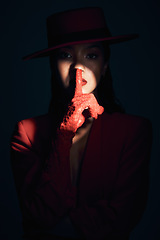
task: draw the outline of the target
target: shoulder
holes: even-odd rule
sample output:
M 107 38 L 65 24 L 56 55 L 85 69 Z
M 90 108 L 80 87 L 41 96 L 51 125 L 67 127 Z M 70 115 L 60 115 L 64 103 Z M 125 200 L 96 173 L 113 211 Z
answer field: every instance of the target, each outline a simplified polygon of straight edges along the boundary
M 150 124 L 150 120 L 144 117 L 135 115 L 128 114 L 115 112 L 116 113 L 109 114 L 105 112 L 104 112 L 102 116 L 105 122 L 106 121 L 112 121 L 114 123 L 120 124 L 122 125 L 127 123 L 130 124 L 139 124 L 143 122 L 145 123 L 145 122 L 149 124 Z
M 43 135 L 43 133 L 47 133 L 50 129 L 51 125 L 51 116 L 49 114 L 45 114 L 45 115 L 38 116 L 22 120 L 17 124 L 22 124 L 25 130 L 28 134 L 33 134 L 34 132 L 34 134 L 38 131 L 40 131 Z
M 109 135 L 122 140 L 142 138 L 144 139 L 146 138 L 151 139 L 152 137 L 152 125 L 150 121 L 146 118 L 139 116 L 132 115 L 120 113 L 116 113 L 110 114 L 104 113 L 102 116 L 102 121 L 103 131 L 106 133 L 110 133 Z
M 110 114 L 104 113 L 102 116 L 102 122 L 110 125 L 117 129 L 119 128 L 124 130 L 125 129 L 133 129 L 133 130 L 140 127 L 144 126 L 150 128 L 151 128 L 151 124 L 152 125 L 149 119 L 139 116 L 127 114 L 120 113 L 116 113 Z
M 51 132 L 52 121 L 51 117 L 49 114 L 45 114 L 45 115 L 38 116 L 31 118 L 26 119 L 19 121 L 16 125 L 14 132 L 13 131 L 12 141 L 15 139 L 19 141 L 20 142 L 22 142 L 28 146 L 32 147 L 36 146 L 35 147 L 39 146 L 43 143 L 47 142 L 50 139 L 52 131 Z
M 150 156 L 152 144 L 152 126 L 150 121 L 146 118 L 132 115 L 117 113 L 111 114 L 102 114 L 102 136 L 104 148 L 105 153 L 110 152 L 111 157 L 116 156 L 115 160 L 118 156 L 122 163 L 123 161 L 127 162 L 131 160 L 131 159 L 135 162 L 148 162 Z

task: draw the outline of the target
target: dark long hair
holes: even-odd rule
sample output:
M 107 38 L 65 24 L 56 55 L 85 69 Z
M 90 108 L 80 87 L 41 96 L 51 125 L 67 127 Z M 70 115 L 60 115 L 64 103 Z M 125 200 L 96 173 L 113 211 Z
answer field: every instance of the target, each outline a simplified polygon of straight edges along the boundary
M 102 78 L 98 86 L 97 87 L 98 98 L 99 104 L 103 106 L 105 111 L 106 112 L 110 114 L 114 113 L 115 112 L 119 112 L 124 113 L 125 111 L 120 102 L 116 97 L 114 91 L 113 87 L 113 83 L 111 73 L 109 65 L 108 67 L 105 75 L 106 76 Z
M 110 114 L 114 113 L 115 112 L 119 112 L 124 113 L 125 111 L 120 102 L 116 97 L 114 91 L 113 86 L 113 82 L 109 65 L 109 63 L 106 71 L 105 76 L 102 77 L 100 82 L 98 86 L 97 87 L 98 98 L 99 104 L 103 106 L 105 111 L 106 112 Z M 105 61 L 108 62 L 109 62 L 110 56 L 111 53 L 110 48 L 106 41 L 105 40 L 102 44 L 104 49 L 104 53 Z

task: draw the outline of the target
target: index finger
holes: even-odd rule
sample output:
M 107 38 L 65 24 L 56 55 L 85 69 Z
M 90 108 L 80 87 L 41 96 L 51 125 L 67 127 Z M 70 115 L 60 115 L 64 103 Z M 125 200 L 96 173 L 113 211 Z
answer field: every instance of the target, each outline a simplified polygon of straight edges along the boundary
M 77 69 L 76 72 L 76 84 L 74 97 L 82 95 L 82 69 Z

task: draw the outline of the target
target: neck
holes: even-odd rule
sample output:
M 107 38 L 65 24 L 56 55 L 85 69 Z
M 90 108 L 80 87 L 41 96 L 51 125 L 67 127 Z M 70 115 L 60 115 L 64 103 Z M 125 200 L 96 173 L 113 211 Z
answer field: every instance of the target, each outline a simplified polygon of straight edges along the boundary
M 89 134 L 89 132 L 90 130 L 94 119 L 92 117 L 88 117 L 90 118 L 87 118 L 83 125 L 79 128 L 78 129 L 74 137 L 72 142 L 73 144 L 77 142 L 81 139 L 88 134 Z

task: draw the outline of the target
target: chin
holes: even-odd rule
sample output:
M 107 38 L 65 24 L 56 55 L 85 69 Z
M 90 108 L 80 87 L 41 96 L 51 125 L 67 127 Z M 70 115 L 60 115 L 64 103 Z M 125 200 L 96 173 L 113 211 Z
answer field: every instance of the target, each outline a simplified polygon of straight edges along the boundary
M 96 89 L 94 88 L 90 89 L 86 87 L 87 88 L 83 87 L 85 88 L 82 87 L 82 90 L 83 94 L 88 94 L 93 93 L 95 96 L 94 92 L 95 94 Z

